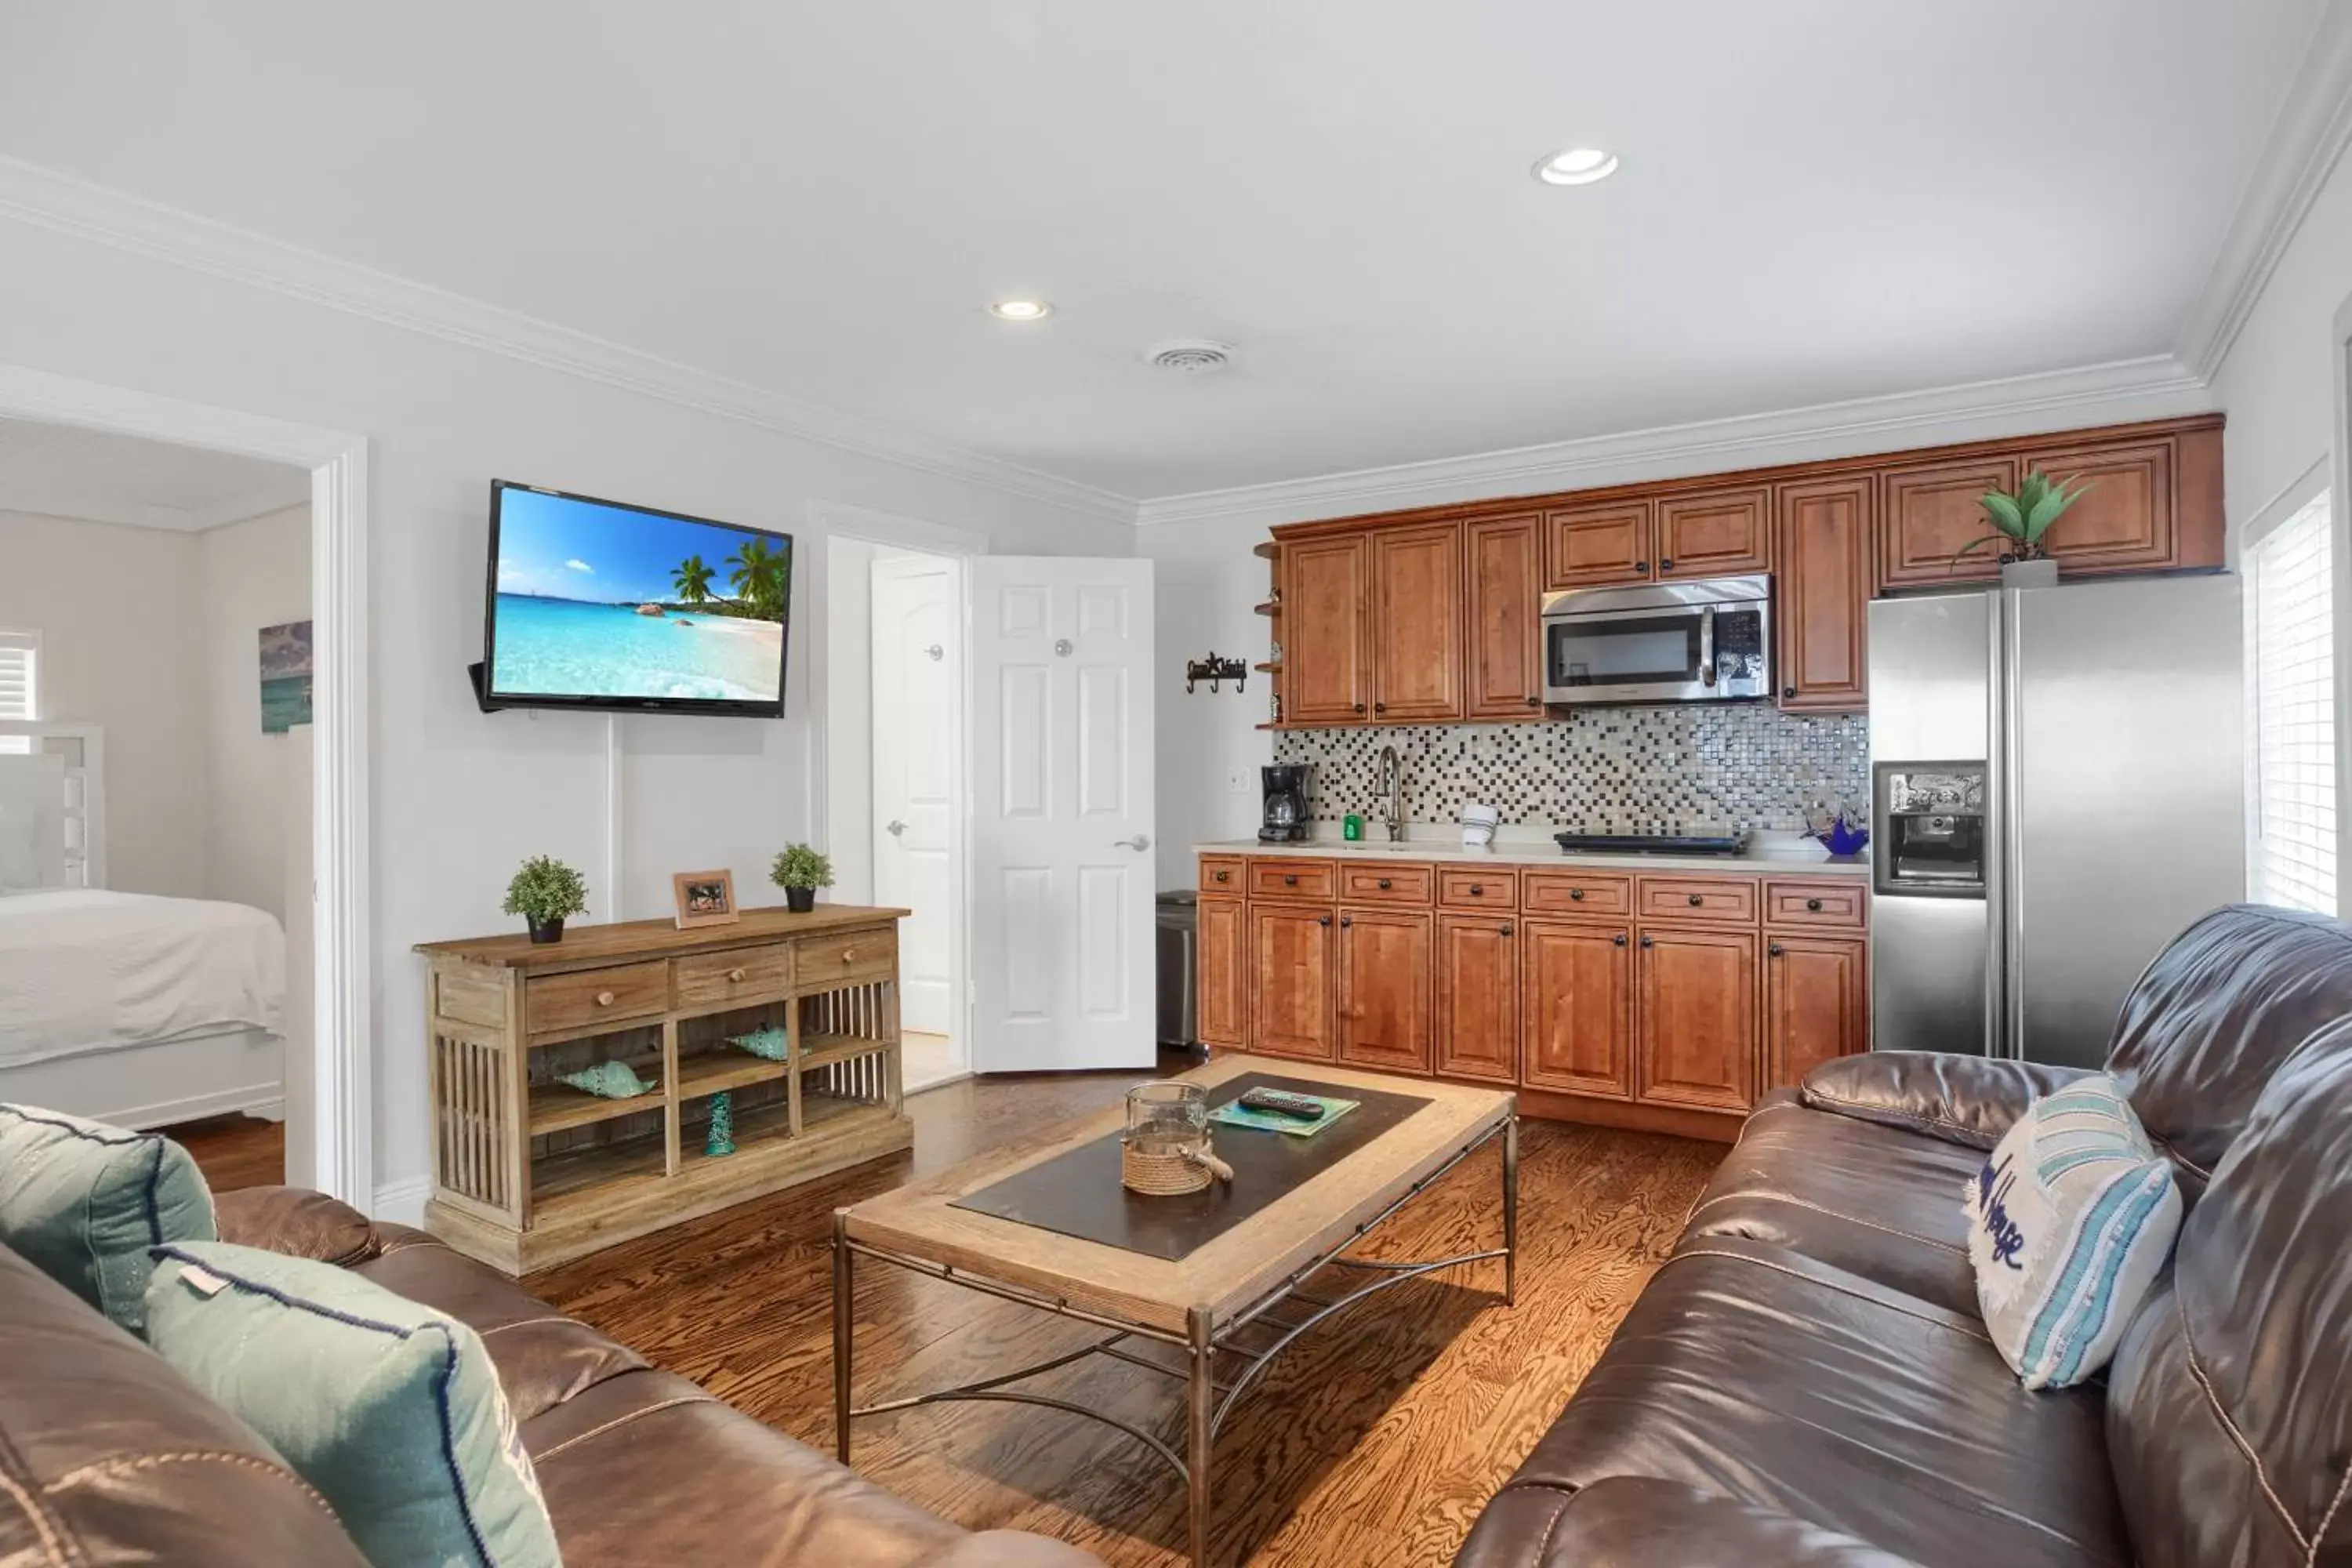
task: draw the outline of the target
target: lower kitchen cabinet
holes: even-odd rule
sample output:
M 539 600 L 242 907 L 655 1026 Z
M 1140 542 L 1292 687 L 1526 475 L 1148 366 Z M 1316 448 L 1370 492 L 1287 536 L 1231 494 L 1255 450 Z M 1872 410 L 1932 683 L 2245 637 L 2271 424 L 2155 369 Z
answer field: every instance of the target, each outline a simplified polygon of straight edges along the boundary
M 1759 936 L 1751 931 L 1643 929 L 1639 938 L 1635 1088 L 1638 1100 L 1654 1104 L 1745 1112 L 1753 1102 L 1759 1045 Z
M 1327 1061 L 1336 1058 L 1332 979 L 1334 914 L 1328 908 L 1255 904 L 1249 905 L 1252 1018 L 1249 1044 L 1253 1049 L 1268 1055 Z
M 1431 1071 L 1433 1013 L 1431 994 L 1432 915 L 1426 910 L 1342 909 L 1338 915 L 1336 997 L 1338 1056 L 1342 1062 L 1370 1069 L 1426 1074 Z
M 1867 944 L 1864 938 L 1775 934 L 1767 940 L 1762 1090 L 1800 1083 L 1811 1067 L 1868 1048 Z
M 1439 914 L 1436 928 L 1436 1071 L 1445 1076 L 1505 1083 L 1519 1081 L 1519 923 L 1507 915 Z
M 1249 966 L 1245 906 L 1239 898 L 1201 897 L 1196 903 L 1196 1037 L 1202 1043 L 1239 1047 L 1246 1043 L 1248 1025 Z
M 1633 1096 L 1633 1044 L 1635 1018 L 1630 926 L 1591 925 L 1528 921 L 1522 924 L 1521 1016 L 1522 1083 L 1528 1087 L 1622 1100 Z

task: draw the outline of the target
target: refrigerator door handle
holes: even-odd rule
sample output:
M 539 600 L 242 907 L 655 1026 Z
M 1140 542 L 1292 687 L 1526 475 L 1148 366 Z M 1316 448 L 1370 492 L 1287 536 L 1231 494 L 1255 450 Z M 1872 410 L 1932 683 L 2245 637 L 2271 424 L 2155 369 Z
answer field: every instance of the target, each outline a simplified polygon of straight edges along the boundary
M 1987 721 L 1984 817 L 1985 847 L 1984 861 L 1986 955 L 1984 969 L 1983 1055 L 1991 1059 L 2010 1056 L 2007 940 L 2008 874 L 2006 846 L 2012 826 L 2007 790 L 2006 743 L 2010 734 L 2010 710 L 2013 703 L 2013 671 L 2009 662 L 2006 626 L 2011 606 L 2011 592 L 1996 588 L 1987 593 Z
M 2023 826 L 2023 700 L 2021 688 L 2023 672 L 2023 623 L 2017 590 L 2005 590 L 2000 620 L 2002 630 L 2000 669 L 2000 786 L 2003 824 L 1997 842 L 2002 889 L 1999 909 L 2005 1014 L 2002 1026 L 2006 1056 L 2021 1061 L 2027 1055 L 2026 1033 Z

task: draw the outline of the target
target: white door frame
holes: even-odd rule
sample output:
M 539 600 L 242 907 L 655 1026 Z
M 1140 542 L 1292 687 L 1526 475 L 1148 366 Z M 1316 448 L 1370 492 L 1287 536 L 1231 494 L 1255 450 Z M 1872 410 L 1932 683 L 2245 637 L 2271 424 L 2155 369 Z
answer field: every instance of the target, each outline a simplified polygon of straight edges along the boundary
M 368 1213 L 373 1209 L 372 933 L 369 884 L 367 443 L 364 437 L 0 364 L 0 416 L 40 420 L 201 447 L 310 468 L 315 771 L 312 820 L 316 974 L 310 1118 L 316 1168 L 286 1173 L 289 1182 L 312 1185 Z
M 954 808 L 957 849 L 950 861 L 950 900 L 957 913 L 950 956 L 953 1037 L 966 1070 L 971 1068 L 971 814 L 969 658 L 971 604 L 969 574 L 959 572 L 960 623 L 965 647 L 961 678 L 954 696 L 959 798 Z M 805 505 L 813 533 L 822 540 L 836 536 L 961 561 L 991 553 L 987 537 L 976 532 L 858 506 L 812 498 Z M 825 680 L 813 673 L 804 685 L 813 742 L 805 760 L 806 836 L 814 842 L 831 837 L 830 758 L 832 730 Z M 805 552 L 814 569 L 802 574 L 809 586 L 801 614 L 811 628 L 806 645 L 821 652 L 830 649 L 830 550 L 819 546 Z M 814 666 L 814 658 L 802 660 L 803 669 Z

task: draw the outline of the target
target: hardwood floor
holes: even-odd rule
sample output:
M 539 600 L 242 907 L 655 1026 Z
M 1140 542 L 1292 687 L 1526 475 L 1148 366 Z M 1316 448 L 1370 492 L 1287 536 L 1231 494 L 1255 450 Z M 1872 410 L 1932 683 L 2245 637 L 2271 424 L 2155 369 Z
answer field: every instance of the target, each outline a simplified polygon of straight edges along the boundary
M 1442 1564 L 1449 1561 L 1481 1505 L 1536 1442 L 1669 1247 L 1722 1148 L 1661 1136 L 1532 1121 L 1522 1128 L 1520 1303 L 1500 1308 L 1498 1263 L 1401 1287 L 1321 1326 L 1271 1366 L 1220 1436 L 1213 1551 L 1218 1563 Z M 918 1135 L 910 1152 L 528 1278 L 532 1291 L 822 1452 L 832 1452 L 830 1211 L 999 1142 L 1117 1101 L 1136 1075 L 966 1080 L 909 1099 Z M 1120 1566 L 1180 1563 L 1184 1541 L 1181 1483 L 1138 1445 L 1095 1423 L 1034 1407 L 961 1404 L 859 1421 L 853 1457 L 863 1474 L 965 1526 L 1027 1528 L 1081 1546 Z M 858 1402 L 956 1384 L 1074 1347 L 1097 1331 L 871 1263 L 858 1271 Z M 1480 1154 L 1401 1213 L 1365 1248 L 1372 1257 L 1440 1256 L 1495 1243 L 1495 1154 Z M 1181 1384 L 1141 1370 L 1097 1360 L 1040 1377 L 1028 1386 L 1135 1420 L 1181 1448 Z
M 189 1151 L 215 1193 L 285 1182 L 284 1123 L 242 1115 L 226 1115 L 177 1125 L 163 1130 Z

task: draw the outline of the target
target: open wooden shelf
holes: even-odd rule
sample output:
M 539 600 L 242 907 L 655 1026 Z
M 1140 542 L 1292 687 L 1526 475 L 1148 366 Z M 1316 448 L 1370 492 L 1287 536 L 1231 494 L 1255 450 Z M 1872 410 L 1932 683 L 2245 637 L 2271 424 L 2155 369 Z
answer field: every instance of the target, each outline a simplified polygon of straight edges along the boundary
M 664 1108 L 665 1099 L 658 1082 L 646 1093 L 625 1099 L 597 1097 L 565 1083 L 550 1083 L 531 1088 L 528 1099 L 528 1129 L 533 1137 Z
M 802 1070 L 817 1068 L 888 1049 L 890 1042 L 857 1036 L 809 1033 L 803 1036 L 803 1052 L 793 1062 Z
M 587 1145 L 532 1161 L 530 1176 L 535 1209 L 542 1214 L 566 1197 L 594 1194 L 608 1183 L 625 1176 L 644 1174 L 662 1175 L 665 1168 L 665 1131 L 658 1125 L 648 1131 L 621 1140 Z M 661 1109 L 659 1100 L 650 1107 L 640 1105 L 639 1109 Z
M 783 1078 L 789 1070 L 788 1063 L 772 1060 L 752 1054 L 730 1050 L 710 1052 L 680 1058 L 677 1076 L 681 1100 Z

